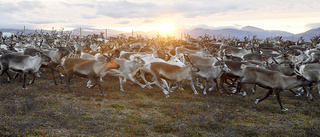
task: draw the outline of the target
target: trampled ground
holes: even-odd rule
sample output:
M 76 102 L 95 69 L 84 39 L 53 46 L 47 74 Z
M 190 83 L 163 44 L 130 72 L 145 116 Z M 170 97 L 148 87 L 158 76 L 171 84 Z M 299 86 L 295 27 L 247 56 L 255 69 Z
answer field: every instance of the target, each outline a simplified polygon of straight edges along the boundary
M 314 88 L 315 101 L 309 101 L 305 94 L 303 97 L 296 97 L 288 91 L 282 92 L 281 97 L 284 107 L 290 110 L 287 112 L 283 112 L 279 109 L 279 105 L 275 97 L 270 97 L 264 101 L 256 105 L 255 100 L 264 96 L 266 90 L 259 88 L 255 94 L 250 93 L 246 98 L 238 94 L 228 95 L 219 93 L 216 91 L 208 92 L 208 95 L 202 95 L 198 88 L 200 95 L 194 95 L 187 81 L 183 83 L 184 91 L 178 89 L 174 92 L 170 94 L 170 98 L 165 98 L 164 94 L 158 87 L 154 86 L 154 89 L 143 89 L 136 85 L 131 85 L 127 82 L 124 86 L 126 93 L 120 92 L 118 78 L 110 76 L 105 78 L 102 87 L 107 96 L 101 97 L 98 87 L 91 89 L 86 88 L 87 79 L 75 77 L 71 80 L 71 88 L 75 93 L 74 95 L 69 93 L 65 84 L 54 85 L 49 71 L 46 71 L 41 77 L 37 79 L 33 85 L 27 85 L 28 89 L 22 90 L 21 82 L 17 79 L 9 83 L 3 83 L 0 89 L 0 136 L 19 136 L 35 135 L 44 136 L 154 136 L 276 136 L 280 135 L 287 136 L 320 136 L 320 100 L 319 95 Z

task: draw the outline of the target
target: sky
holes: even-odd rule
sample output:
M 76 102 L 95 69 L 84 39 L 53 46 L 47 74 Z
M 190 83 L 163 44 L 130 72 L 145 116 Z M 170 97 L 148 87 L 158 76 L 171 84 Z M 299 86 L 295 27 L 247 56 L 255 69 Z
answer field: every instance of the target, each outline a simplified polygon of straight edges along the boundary
M 51 30 L 53 26 L 56 29 L 60 29 L 69 30 L 80 27 L 84 28 L 115 29 L 125 31 L 129 31 L 133 30 L 138 31 L 161 30 L 166 31 L 181 29 L 203 28 L 208 29 L 234 28 L 239 29 L 246 26 L 252 26 L 267 30 L 278 30 L 287 31 L 295 34 L 304 32 L 311 29 L 320 27 L 320 4 L 319 0 L 238 0 L 66 0 L 0 0 L 0 28 L 19 29 L 46 29 Z

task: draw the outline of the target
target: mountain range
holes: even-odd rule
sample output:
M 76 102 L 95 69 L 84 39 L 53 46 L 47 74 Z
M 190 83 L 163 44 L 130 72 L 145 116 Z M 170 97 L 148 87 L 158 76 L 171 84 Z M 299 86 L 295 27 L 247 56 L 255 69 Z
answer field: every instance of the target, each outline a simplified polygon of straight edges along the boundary
M 229 28 L 212 30 L 212 29 L 197 28 L 189 30 L 185 29 L 176 30 L 173 32 L 169 34 L 165 34 L 165 35 L 177 37 L 175 38 L 180 39 L 184 39 L 185 34 L 189 34 L 192 37 L 197 38 L 197 37 L 205 35 L 214 36 L 217 38 L 221 37 L 228 38 L 236 37 L 242 40 L 245 36 L 246 37 L 252 38 L 255 34 L 258 38 L 262 39 L 266 39 L 267 37 L 271 37 L 282 36 L 284 40 L 292 40 L 296 41 L 297 40 L 301 37 L 306 41 L 310 41 L 310 38 L 320 35 L 320 28 L 315 29 L 311 29 L 305 32 L 297 34 L 290 33 L 290 32 L 275 30 L 266 30 L 259 28 L 251 26 L 247 26 L 240 29 Z M 118 35 L 122 34 L 126 36 L 135 36 L 139 35 L 147 37 L 155 37 L 161 33 L 162 32 L 154 31 L 145 32 L 143 31 L 138 31 L 126 32 L 112 29 L 108 29 L 107 32 L 107 36 L 110 37 L 118 36 Z M 106 30 L 104 29 L 82 28 L 81 30 L 81 34 L 85 36 L 85 35 L 92 34 L 100 34 L 101 32 L 105 34 Z M 0 29 L 1 32 L 16 32 L 19 30 L 17 29 Z M 72 35 L 80 35 L 80 28 L 75 28 L 77 29 L 72 30 Z M 35 32 L 35 30 L 26 29 L 26 34 Z M 50 30 L 43 30 L 46 34 L 46 32 L 50 33 L 52 31 Z M 39 29 L 38 32 L 40 32 Z

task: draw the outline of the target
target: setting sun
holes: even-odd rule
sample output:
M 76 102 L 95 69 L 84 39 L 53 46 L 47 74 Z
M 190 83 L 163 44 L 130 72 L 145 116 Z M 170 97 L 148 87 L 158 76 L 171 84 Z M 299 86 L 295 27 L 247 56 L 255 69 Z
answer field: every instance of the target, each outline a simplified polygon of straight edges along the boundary
M 175 26 L 169 23 L 166 23 L 162 24 L 160 27 L 159 25 L 159 30 L 165 32 L 170 32 L 176 30 Z
M 176 28 L 173 24 L 172 24 L 165 22 L 167 23 L 164 23 L 160 26 L 155 27 L 156 30 L 159 31 L 160 34 L 165 35 L 169 35 L 173 33 L 174 30 L 175 32 Z

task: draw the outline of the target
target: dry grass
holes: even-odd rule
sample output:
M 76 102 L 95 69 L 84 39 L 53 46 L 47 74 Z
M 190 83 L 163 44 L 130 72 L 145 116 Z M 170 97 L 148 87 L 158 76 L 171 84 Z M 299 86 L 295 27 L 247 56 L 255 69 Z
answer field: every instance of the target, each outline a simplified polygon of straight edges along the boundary
M 275 97 L 270 97 L 257 105 L 254 102 L 256 98 L 261 98 L 267 91 L 259 88 L 256 94 L 251 93 L 247 98 L 237 94 L 230 96 L 218 93 L 216 91 L 210 92 L 206 95 L 194 95 L 190 87 L 187 82 L 183 85 L 185 91 L 177 90 L 167 99 L 159 88 L 149 89 L 143 89 L 135 85 L 125 84 L 124 87 L 127 92 L 123 93 L 119 91 L 119 85 L 118 78 L 114 77 L 105 78 L 102 87 L 107 96 L 102 98 L 97 87 L 90 89 L 85 88 L 87 80 L 75 76 L 71 81 L 71 88 L 76 94 L 70 94 L 64 84 L 55 86 L 50 76 L 50 72 L 46 71 L 41 78 L 37 79 L 33 85 L 27 85 L 28 89 L 21 90 L 21 84 L 16 80 L 9 83 L 2 83 L 0 94 L 0 136 L 104 136 L 320 136 L 320 123 L 319 96 L 314 90 L 315 101 L 309 101 L 306 96 L 300 97 L 296 97 L 287 91 L 280 93 L 284 107 L 289 108 L 288 112 L 281 111 Z

